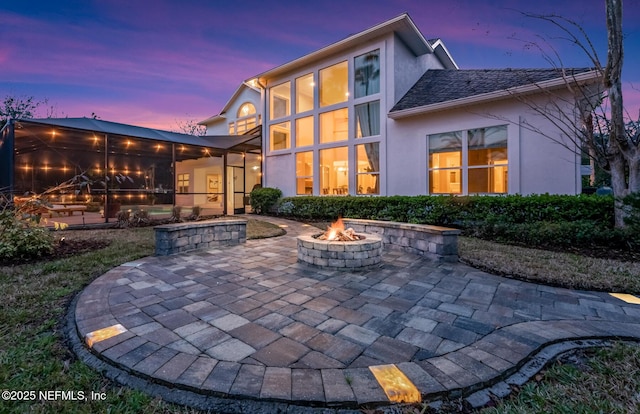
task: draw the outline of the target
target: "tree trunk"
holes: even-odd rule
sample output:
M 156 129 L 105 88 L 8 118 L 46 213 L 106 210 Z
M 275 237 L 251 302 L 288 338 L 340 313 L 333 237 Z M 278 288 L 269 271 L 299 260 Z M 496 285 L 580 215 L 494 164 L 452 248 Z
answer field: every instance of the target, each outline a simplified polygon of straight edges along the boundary
M 614 209 L 615 227 L 621 228 L 625 226 L 624 220 L 625 214 L 622 203 L 621 198 L 625 197 L 628 193 L 625 170 L 626 164 L 624 158 L 620 155 L 610 158 L 610 170 L 612 187 L 615 198 Z
M 615 227 L 624 227 L 624 212 L 621 207 L 620 198 L 626 196 L 629 191 L 625 173 L 626 160 L 624 152 L 628 149 L 628 143 L 625 132 L 621 78 L 623 59 L 622 10 L 622 0 L 606 0 L 606 16 L 608 39 L 607 63 L 604 73 L 604 83 L 607 88 L 611 111 L 610 130 L 607 155 L 611 168 L 612 187 L 617 200 L 615 208 Z
M 628 189 L 629 193 L 640 192 L 640 154 L 637 150 L 635 156 L 630 159 L 628 164 L 629 170 Z

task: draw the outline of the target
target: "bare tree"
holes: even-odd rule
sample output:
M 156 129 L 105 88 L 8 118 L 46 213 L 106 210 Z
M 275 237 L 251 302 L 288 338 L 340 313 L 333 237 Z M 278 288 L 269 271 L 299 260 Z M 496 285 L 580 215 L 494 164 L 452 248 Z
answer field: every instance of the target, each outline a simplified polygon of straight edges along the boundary
M 188 119 L 184 120 L 176 120 L 176 126 L 171 131 L 196 136 L 204 136 L 206 132 L 206 127 L 202 125 L 199 125 L 197 120 L 193 119 Z
M 539 49 L 547 61 L 560 71 L 564 80 L 564 89 L 553 91 L 540 87 L 538 93 L 549 96 L 543 103 L 528 96 L 515 96 L 537 114 L 552 123 L 561 134 L 561 138 L 526 122 L 524 127 L 549 138 L 575 151 L 585 151 L 595 164 L 610 174 L 613 192 L 616 198 L 615 217 L 615 227 L 623 227 L 625 214 L 621 199 L 630 194 L 640 191 L 640 118 L 634 121 L 623 105 L 622 76 L 623 55 L 622 0 L 605 0 L 608 47 L 606 64 L 602 65 L 595 47 L 583 27 L 574 21 L 558 15 L 540 15 L 524 13 L 525 16 L 543 20 L 556 27 L 561 34 L 560 38 L 578 47 L 589 59 L 601 82 L 581 81 L 580 73 L 585 71 L 574 71 L 566 68 L 559 53 L 552 47 L 546 38 L 540 37 L 542 43 L 528 42 L 526 46 Z
M 40 117 L 51 118 L 65 117 L 67 116 L 64 112 L 58 113 L 57 105 L 50 103 L 48 98 L 41 100 L 37 100 L 32 96 L 23 96 L 7 95 L 0 105 L 0 129 L 10 119 L 28 119 Z M 91 117 L 95 119 L 100 119 L 93 112 Z
M 43 102 L 36 101 L 33 96 L 24 96 L 20 97 L 10 95 L 5 97 L 0 107 L 0 128 L 10 119 L 25 118 L 33 118 L 37 109 Z

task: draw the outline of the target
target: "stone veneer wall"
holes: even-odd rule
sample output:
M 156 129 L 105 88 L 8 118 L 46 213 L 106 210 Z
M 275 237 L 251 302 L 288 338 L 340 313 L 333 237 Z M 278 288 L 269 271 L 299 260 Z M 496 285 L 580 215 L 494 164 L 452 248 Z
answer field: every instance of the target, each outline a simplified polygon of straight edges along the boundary
M 352 227 L 357 233 L 367 233 L 381 235 L 384 248 L 396 249 L 424 256 L 434 260 L 453 262 L 458 261 L 458 237 L 460 230 L 444 227 L 428 225 L 395 222 L 355 219 L 343 219 L 346 228 Z
M 154 227 L 156 242 L 155 253 L 158 257 L 186 251 L 232 245 L 238 244 L 246 242 L 246 220 L 236 219 L 214 219 L 202 221 L 170 224 Z
M 316 266 L 331 270 L 355 270 L 368 268 L 380 263 L 383 244 L 379 235 L 367 235 L 367 239 L 347 242 L 337 241 L 316 240 L 312 235 L 303 235 L 298 237 L 297 242 L 298 260 Z

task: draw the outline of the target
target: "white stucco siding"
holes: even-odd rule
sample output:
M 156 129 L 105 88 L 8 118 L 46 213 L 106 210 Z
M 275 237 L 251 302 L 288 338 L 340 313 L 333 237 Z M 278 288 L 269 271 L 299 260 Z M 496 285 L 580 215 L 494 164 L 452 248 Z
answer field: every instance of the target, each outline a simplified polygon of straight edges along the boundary
M 521 127 L 521 150 L 522 154 L 521 161 L 521 194 L 538 194 L 542 193 L 559 194 L 576 194 L 581 191 L 579 177 L 575 170 L 576 166 L 576 156 L 574 152 L 570 151 L 564 146 L 547 138 Z
M 226 118 L 222 118 L 217 120 L 213 123 L 207 124 L 206 127 L 206 135 L 228 135 L 228 126 Z
M 278 188 L 282 191 L 284 196 L 295 196 L 295 162 L 293 154 L 288 153 L 286 154 L 274 155 L 266 157 L 264 166 L 265 170 L 263 173 L 263 186 L 268 187 L 273 187 Z
M 560 131 L 547 119 L 535 113 L 529 108 L 525 108 L 520 117 L 521 155 L 521 194 L 537 194 L 541 193 L 560 194 L 579 194 L 581 190 L 580 160 L 579 149 L 565 133 L 567 131 Z M 533 129 L 527 125 L 534 125 L 544 131 L 544 136 Z M 565 113 L 571 114 L 572 108 L 566 108 Z
M 388 119 L 386 150 L 387 155 L 385 175 L 387 183 L 387 191 L 385 195 L 415 195 L 426 194 L 427 189 L 426 162 L 426 130 L 424 121 L 421 116 L 399 121 Z
M 443 69 L 442 65 L 434 54 L 426 54 L 421 56 L 417 56 L 409 50 L 402 40 L 397 36 L 392 37 L 392 48 L 388 60 L 387 66 L 394 69 L 389 71 L 389 75 L 393 77 L 388 83 L 389 87 L 388 92 L 388 96 L 392 99 L 388 99 L 389 109 L 404 96 L 409 89 L 417 82 L 427 69 Z
M 575 194 L 581 192 L 578 160 L 575 151 L 521 125 L 524 120 L 544 131 L 546 135 L 561 139 L 562 136 L 548 120 L 534 113 L 527 105 L 514 99 L 505 99 L 497 102 L 438 112 L 397 120 L 388 119 L 387 158 L 387 195 L 405 195 L 428 194 L 427 136 L 433 134 L 502 125 L 508 125 L 508 193 L 513 194 L 529 194 L 540 193 L 563 194 Z

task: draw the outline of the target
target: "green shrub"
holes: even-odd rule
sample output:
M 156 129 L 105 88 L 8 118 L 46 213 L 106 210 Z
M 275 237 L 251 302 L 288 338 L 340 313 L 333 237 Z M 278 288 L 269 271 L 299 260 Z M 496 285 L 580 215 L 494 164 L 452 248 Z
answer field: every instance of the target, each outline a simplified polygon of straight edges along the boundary
M 250 194 L 250 203 L 253 209 L 257 214 L 261 214 L 269 211 L 278 201 L 282 197 L 282 193 L 281 189 L 266 187 L 254 189 Z
M 487 239 L 536 247 L 578 247 L 601 246 L 624 249 L 634 248 L 640 243 L 632 231 L 613 229 L 614 198 L 609 196 L 581 195 L 577 196 L 551 195 L 546 194 L 525 196 L 516 195 L 502 196 L 402 196 L 380 197 L 290 197 L 282 199 L 277 207 L 277 214 L 299 219 L 332 220 L 339 216 L 355 218 L 438 225 L 460 228 L 466 234 Z
M 278 206 L 277 213 L 286 216 L 305 219 L 330 219 L 341 215 L 346 217 L 441 225 L 468 228 L 489 221 L 512 223 L 527 223 L 541 221 L 557 222 L 562 221 L 592 221 L 611 228 L 613 224 L 613 197 L 540 195 L 525 196 L 511 195 L 509 196 L 400 196 L 378 197 L 290 197 L 282 199 Z
M 38 257 L 50 253 L 53 249 L 53 239 L 49 231 L 45 228 L 39 227 L 34 223 L 28 220 L 19 221 L 12 211 L 7 210 L 0 213 L 0 260 L 8 261 Z
M 531 247 L 545 248 L 550 247 L 560 248 L 583 247 L 604 247 L 625 250 L 637 248 L 638 244 L 634 242 L 628 230 L 607 228 L 595 222 L 584 220 L 580 221 L 549 222 L 545 221 L 525 223 L 486 222 L 474 228 L 465 230 L 465 234 L 504 243 L 513 243 Z
M 626 211 L 628 215 L 624 220 L 629 229 L 637 233 L 640 233 L 640 192 L 636 192 L 628 195 L 622 199 L 623 207 Z

